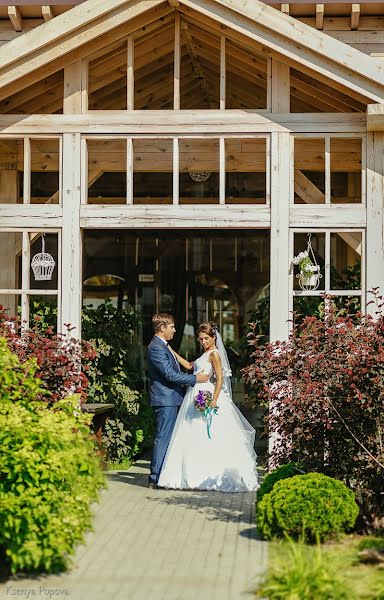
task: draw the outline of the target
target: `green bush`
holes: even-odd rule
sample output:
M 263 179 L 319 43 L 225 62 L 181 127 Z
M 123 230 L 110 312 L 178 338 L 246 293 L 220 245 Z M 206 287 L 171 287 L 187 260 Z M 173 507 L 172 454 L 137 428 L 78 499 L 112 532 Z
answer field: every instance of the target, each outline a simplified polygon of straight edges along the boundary
M 48 408 L 45 402 L 35 400 L 36 394 L 41 391 L 39 380 L 35 379 L 36 363 L 31 359 L 21 364 L 8 348 L 4 339 L 0 339 L 0 533 L 0 556 L 4 556 L 7 565 L 13 574 L 19 571 L 57 571 L 66 567 L 77 543 L 82 542 L 84 532 L 91 527 L 91 502 L 97 499 L 98 490 L 104 483 L 104 478 L 94 451 L 94 445 L 90 438 L 89 425 L 90 417 L 79 410 L 79 396 L 74 396 L 58 401 L 52 408 Z
M 269 473 L 265 476 L 261 485 L 257 492 L 257 502 L 260 502 L 264 495 L 270 492 L 277 481 L 292 477 L 299 474 L 301 472 L 299 463 L 292 462 L 287 464 L 282 465 Z
M 302 536 L 310 541 L 318 539 L 322 541 L 336 536 L 352 528 L 357 518 L 359 510 L 352 491 L 339 481 L 318 473 L 309 473 L 305 475 L 299 475 L 276 482 L 272 490 L 258 502 L 256 516 L 257 527 L 264 537 L 269 539 L 275 536 L 280 537 L 286 535 L 297 537 Z

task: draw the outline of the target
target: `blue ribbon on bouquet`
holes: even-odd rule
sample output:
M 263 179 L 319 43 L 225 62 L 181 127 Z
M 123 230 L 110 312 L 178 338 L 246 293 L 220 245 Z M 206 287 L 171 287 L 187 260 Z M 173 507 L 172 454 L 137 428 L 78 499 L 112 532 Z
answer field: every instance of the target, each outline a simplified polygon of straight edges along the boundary
M 209 439 L 211 439 L 211 435 L 210 430 L 212 423 L 213 418 L 213 414 L 218 414 L 218 407 L 207 407 L 204 411 L 203 415 L 206 420 L 207 426 L 207 432 Z

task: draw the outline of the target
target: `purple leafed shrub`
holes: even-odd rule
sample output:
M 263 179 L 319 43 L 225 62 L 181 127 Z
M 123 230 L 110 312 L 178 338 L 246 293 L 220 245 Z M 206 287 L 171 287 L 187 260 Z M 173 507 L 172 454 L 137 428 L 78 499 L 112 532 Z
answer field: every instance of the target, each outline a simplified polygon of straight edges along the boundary
M 272 467 L 297 460 L 305 471 L 316 471 L 343 481 L 354 491 L 360 508 L 359 527 L 367 529 L 384 527 L 384 318 L 381 313 L 384 303 L 377 290 L 373 290 L 377 311 L 374 317 L 341 313 L 331 301 L 325 318 L 307 317 L 293 325 L 293 330 L 288 341 L 259 345 L 257 335 L 249 334 L 249 343 L 252 351 L 250 365 L 243 370 L 243 377 L 250 390 L 248 401 L 255 405 L 269 405 L 268 425 L 270 434 L 277 438 L 271 456 Z

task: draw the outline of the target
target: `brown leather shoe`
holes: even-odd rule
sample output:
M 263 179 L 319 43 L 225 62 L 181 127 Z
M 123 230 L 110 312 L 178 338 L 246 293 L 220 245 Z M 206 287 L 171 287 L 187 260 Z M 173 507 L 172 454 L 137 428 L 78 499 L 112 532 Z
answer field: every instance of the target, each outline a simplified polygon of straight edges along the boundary
M 148 484 L 148 488 L 151 489 L 159 489 L 159 485 L 158 487 L 157 483 L 150 481 Z

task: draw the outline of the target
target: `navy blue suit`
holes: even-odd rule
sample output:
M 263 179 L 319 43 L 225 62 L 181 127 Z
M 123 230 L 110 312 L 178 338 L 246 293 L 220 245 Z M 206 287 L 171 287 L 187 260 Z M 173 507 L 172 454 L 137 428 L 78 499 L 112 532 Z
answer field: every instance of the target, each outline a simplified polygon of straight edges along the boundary
M 150 402 L 155 411 L 156 419 L 156 432 L 151 465 L 150 482 L 157 483 L 178 413 L 178 408 L 182 403 L 185 394 L 184 385 L 195 386 L 197 376 L 181 373 L 179 364 L 169 348 L 158 336 L 154 336 L 149 345 L 147 357 L 150 383 Z

